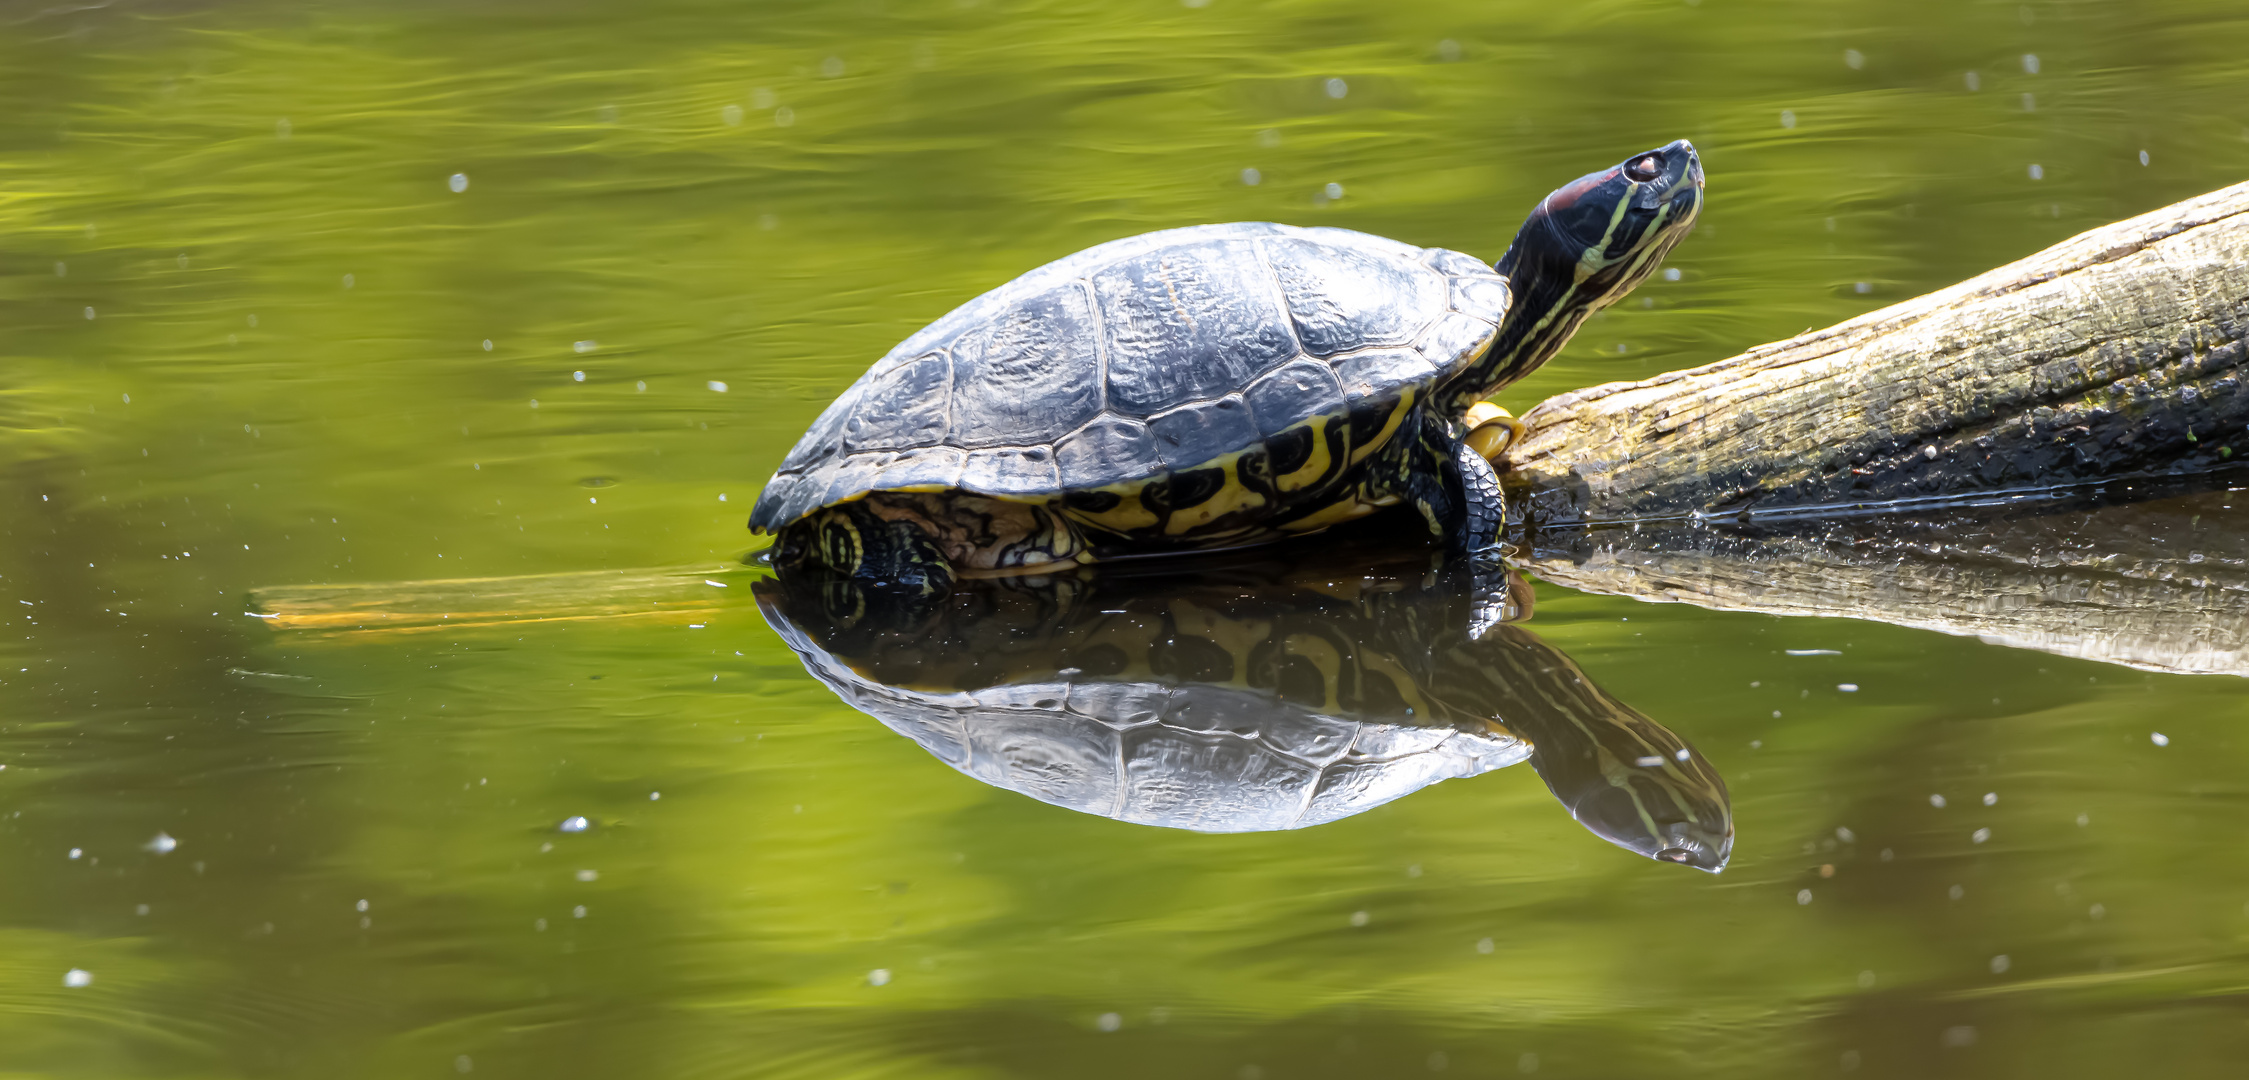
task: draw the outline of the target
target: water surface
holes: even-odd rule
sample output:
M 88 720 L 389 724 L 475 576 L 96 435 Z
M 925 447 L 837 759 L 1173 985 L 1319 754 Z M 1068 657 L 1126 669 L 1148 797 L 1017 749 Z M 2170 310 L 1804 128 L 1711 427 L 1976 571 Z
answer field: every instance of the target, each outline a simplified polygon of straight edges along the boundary
M 0 1069 L 27 1076 L 1340 1077 L 1429 1075 L 2229 1076 L 2248 1048 L 2249 874 L 2242 851 L 2249 701 L 2238 676 L 2170 674 L 1867 620 L 1705 610 L 1539 584 L 1533 631 L 1614 698 L 1694 744 L 1725 777 L 1738 839 L 1720 876 L 1644 860 L 1579 829 L 1527 767 L 1450 781 L 1316 829 L 1209 836 L 1082 815 L 978 783 L 848 706 L 810 676 L 757 611 L 743 520 L 760 483 L 819 408 L 895 341 L 974 294 L 1082 246 L 1158 227 L 1244 218 L 1340 225 L 1496 258 L 1529 205 L 1557 183 L 1679 136 L 1696 142 L 1711 176 L 1702 224 L 1654 279 L 1506 401 L 1703 362 L 1942 286 L 2103 223 L 2249 177 L 2249 19 L 2235 3 L 1333 2 L 300 4 L 0 1 L 0 611 L 0 917 Z M 406 606 L 444 579 L 559 574 L 459 623 L 284 628 L 247 614 L 269 590 L 360 584 L 359 600 Z M 2240 533 L 2249 511 L 2223 489 L 2164 502 L 2194 532 Z

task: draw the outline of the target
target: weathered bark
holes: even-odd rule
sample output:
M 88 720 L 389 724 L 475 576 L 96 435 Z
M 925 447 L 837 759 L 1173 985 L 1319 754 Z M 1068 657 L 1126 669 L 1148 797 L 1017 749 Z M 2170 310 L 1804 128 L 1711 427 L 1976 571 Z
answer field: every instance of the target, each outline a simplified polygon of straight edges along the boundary
M 1541 524 L 1770 512 L 2069 484 L 2110 477 L 2209 469 L 2249 449 L 2249 394 L 2242 369 L 2249 330 L 2249 184 L 2241 184 L 2093 231 L 1958 285 L 1703 367 L 1561 394 L 1525 414 L 1530 436 L 1511 453 L 1507 481 L 1520 517 Z
M 1848 517 L 1758 525 L 1678 523 L 1629 529 L 1568 530 L 1543 535 L 1526 564 L 1540 578 L 1583 591 L 1768 614 L 1857 618 L 1982 638 L 1993 643 L 2167 672 L 2249 675 L 2249 539 L 2226 527 L 2225 504 L 2249 490 L 2096 507 L 2087 500 L 2006 508 L 1952 506 L 1930 513 Z M 2129 500 L 2150 492 L 2116 491 L 2110 497 Z M 2249 483 L 2249 474 L 2229 469 L 2233 484 Z

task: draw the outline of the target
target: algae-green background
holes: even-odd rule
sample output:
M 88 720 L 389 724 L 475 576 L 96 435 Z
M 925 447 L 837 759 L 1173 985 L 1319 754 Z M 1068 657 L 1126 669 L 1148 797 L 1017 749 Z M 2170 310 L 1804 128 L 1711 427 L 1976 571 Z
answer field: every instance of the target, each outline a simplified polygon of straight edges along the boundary
M 1531 202 L 1560 182 L 1676 136 L 1694 139 L 1710 171 L 1708 211 L 1671 266 L 1506 400 L 1699 363 L 1949 283 L 2091 227 L 2249 176 L 2249 16 L 2235 3 L 1366 2 L 182 3 L 0 1 L 0 618 L 0 829 L 0 1075 L 56 1077 L 1301 1077 L 1550 1075 L 2231 1076 L 2249 1049 L 2248 697 L 2237 679 L 2154 675 L 1847 620 L 1777 621 L 1542 590 L 1536 629 L 1622 699 L 1696 741 L 1728 776 L 1741 839 L 1717 878 L 1638 860 L 1579 831 L 1526 769 L 1445 784 L 1355 819 L 1298 833 L 1213 837 L 1140 828 L 1057 810 L 965 779 L 811 683 L 736 587 L 707 626 L 613 620 L 387 636 L 279 634 L 243 614 L 248 593 L 273 586 L 696 565 L 736 582 L 755 490 L 817 409 L 894 341 L 981 290 L 1090 243 L 1159 227 L 1235 218 L 1342 225 L 1496 257 Z

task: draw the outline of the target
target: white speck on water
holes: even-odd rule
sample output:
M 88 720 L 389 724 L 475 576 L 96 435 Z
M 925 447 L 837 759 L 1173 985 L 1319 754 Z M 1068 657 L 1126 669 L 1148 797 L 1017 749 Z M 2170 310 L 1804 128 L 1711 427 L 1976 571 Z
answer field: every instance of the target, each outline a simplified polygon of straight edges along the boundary
M 572 908 L 572 914 L 574 918 L 582 919 L 586 917 L 587 909 L 585 905 L 579 905 Z
M 2034 75 L 2040 73 L 2040 60 L 2036 54 L 2024 54 L 2021 58 L 2022 69 L 2025 73 Z
M 82 988 L 90 985 L 94 980 L 92 974 L 82 969 L 73 968 L 68 970 L 63 978 L 63 985 L 68 988 Z
M 1750 745 L 1753 750 L 1762 748 L 1762 740 L 1752 740 Z
M 723 502 L 728 501 L 726 493 L 720 493 L 718 496 L 718 501 Z
M 575 872 L 575 880 L 582 882 L 592 882 L 598 879 L 599 875 L 597 871 L 590 869 L 582 869 Z
M 2044 171 L 2041 165 L 2037 164 L 2031 164 L 2028 168 L 2028 174 L 2030 179 L 2035 181 L 2043 179 Z
M 1977 1041 L 1977 1029 L 1970 1025 L 1958 1025 L 1946 1029 L 1940 1036 L 1941 1044 L 1946 1047 L 1955 1048 L 1974 1046 Z
M 1363 927 L 1369 924 L 1370 917 L 1368 912 L 1363 910 L 1353 912 L 1349 918 L 1350 925 L 1354 927 Z
M 1796 902 L 1801 906 L 1807 905 L 1812 902 L 1812 892 L 1807 888 L 1799 890 L 1796 896 Z
M 2105 915 L 2105 905 L 2100 903 L 2096 903 L 2090 906 L 2088 913 L 2090 918 L 2097 920 L 2102 919 Z
M 483 339 L 481 343 L 483 351 L 490 352 L 494 350 L 494 345 L 491 339 Z
M 590 339 L 573 342 L 573 348 L 576 353 L 585 354 L 596 351 L 599 346 L 597 341 Z
M 1980 91 L 1980 77 L 1978 73 L 1974 71 L 1970 71 L 1965 74 L 1965 81 L 1967 89 L 1971 92 L 1975 92 Z
M 529 406 L 530 408 L 535 410 L 539 408 L 539 403 L 538 399 L 530 399 Z
M 359 899 L 355 905 L 355 910 L 364 913 L 370 910 L 370 902 L 365 899 Z
M 585 381 L 586 376 L 583 370 L 572 372 L 573 381 L 581 383 Z
M 1262 176 L 1261 171 L 1253 167 L 1241 169 L 1240 176 L 1241 182 L 1247 186 L 1256 186 L 1261 183 Z
M 1992 973 L 1997 974 L 2004 974 L 2011 967 L 2011 958 L 2005 954 L 1999 954 L 1992 958 L 1989 965 Z
M 458 1073 L 466 1074 L 473 1070 L 473 1061 L 469 1055 L 458 1055 L 454 1061 L 454 1067 Z
M 1537 1072 L 1539 1067 L 1539 1056 L 1534 1052 L 1526 1052 L 1518 1057 L 1517 1068 L 1520 1073 L 1528 1074 Z
M 728 392 L 729 388 L 727 382 L 716 380 L 711 380 L 706 383 L 708 389 L 713 392 L 722 393 Z
M 454 173 L 448 179 L 447 184 L 450 190 L 456 193 L 466 192 L 470 182 L 464 173 Z
M 1098 1030 L 1105 1032 L 1114 1032 L 1120 1029 L 1122 1025 L 1122 1018 L 1120 1014 L 1113 1012 L 1106 1012 L 1097 1017 L 1095 1023 Z
M 2036 103 L 2034 94 L 2027 92 L 2021 95 L 2021 103 L 2024 112 L 2036 112 Z
M 1635 766 L 1646 768 L 1653 768 L 1662 766 L 1664 762 L 1662 755 L 1642 755 L 1635 759 Z
M 1343 99 L 1348 94 L 1348 83 L 1340 77 L 1329 77 L 1325 82 L 1324 87 L 1326 95 L 1332 99 Z
M 2138 154 L 2139 163 L 2144 167 L 2150 165 L 2150 157 L 2149 152 L 2143 149 Z
M 1323 188 L 1323 193 L 1327 199 L 1332 201 L 1342 199 L 1344 192 L 1343 186 L 1339 183 L 1330 182 Z
M 589 504 L 598 504 L 598 497 L 589 497 Z
M 67 266 L 65 262 L 61 261 L 57 261 L 53 265 L 55 276 L 62 277 L 67 275 Z
M 1782 718 L 1783 713 L 1779 710 L 1774 710 L 1771 714 L 1772 718 L 1777 719 Z
M 1690 760 L 1691 756 L 1691 750 L 1682 748 L 1674 752 L 1674 758 L 1679 761 L 1684 762 Z
M 129 393 L 121 394 L 122 403 L 130 404 L 131 400 Z
M 1839 650 L 1825 649 L 1790 649 L 1784 651 L 1785 655 L 1794 656 L 1838 656 L 1842 654 Z
M 83 307 L 83 315 L 86 320 L 90 321 L 96 319 L 96 311 L 94 307 L 90 306 Z
M 891 980 L 891 970 L 883 968 L 878 968 L 870 971 L 867 977 L 867 981 L 870 985 L 880 987 L 888 984 Z
M 276 120 L 275 133 L 277 139 L 285 140 L 291 137 L 293 129 L 291 122 L 286 118 Z
M 1783 110 L 1780 115 L 1780 124 L 1783 129 L 1792 129 L 1796 127 L 1797 119 L 1796 115 L 1793 110 Z
M 1438 43 L 1437 50 L 1440 60 L 1447 62 L 1456 62 L 1461 58 L 1462 52 L 1460 44 L 1454 39 L 1443 39 Z
M 590 826 L 590 820 L 583 816 L 570 816 L 559 823 L 558 830 L 568 833 L 577 833 L 586 831 Z
M 1982 797 L 1982 801 L 1984 805 L 1989 806 L 1997 805 L 1998 797 L 1995 792 L 1987 792 Z
M 729 126 L 738 126 L 742 121 L 744 115 L 741 106 L 729 103 L 721 108 L 720 115 L 723 124 Z
M 179 841 L 165 833 L 160 831 L 153 838 L 143 845 L 144 850 L 159 854 L 166 854 L 176 849 Z
M 1871 989 L 1876 983 L 1876 974 L 1870 970 L 1864 970 L 1857 975 L 1857 983 L 1862 988 Z
M 1478 940 L 1475 945 L 1476 951 L 1480 954 L 1488 955 L 1494 952 L 1494 943 L 1492 938 L 1485 937 Z
M 348 273 L 343 275 L 341 280 L 343 288 L 348 290 L 354 288 L 356 283 L 355 274 Z
M 2089 826 L 2089 815 L 2082 812 L 2075 817 L 2076 824 L 2080 827 L 2084 827 Z
M 647 389 L 647 383 L 643 380 L 636 380 L 635 385 L 636 393 L 644 393 Z
M 768 88 L 760 87 L 751 91 L 750 100 L 752 107 L 761 110 L 766 110 L 774 107 L 776 99 L 772 91 Z
M 1971 838 L 1973 843 L 1980 844 L 1988 841 L 1991 837 L 1991 830 L 1987 827 L 1977 829 L 1972 833 Z
M 541 918 L 535 919 L 534 926 L 536 931 L 543 932 L 548 928 L 547 920 Z
M 657 801 L 661 799 L 661 793 L 658 791 L 652 791 L 649 795 L 649 801 Z
M 147 916 L 150 912 L 150 905 L 144 903 L 135 905 L 135 914 L 138 916 Z
M 1859 690 L 1858 684 L 1852 683 L 1841 683 L 1836 686 L 1838 691 L 1846 693 L 1853 693 Z
M 829 78 L 839 77 L 845 73 L 845 65 L 843 60 L 838 56 L 831 55 L 823 60 L 820 67 L 820 71 L 823 76 Z
M 1865 60 L 1863 53 L 1856 49 L 1845 49 L 1843 56 L 1846 66 L 1855 71 L 1863 68 Z
M 787 127 L 793 125 L 795 118 L 794 110 L 787 106 L 781 106 L 773 112 L 773 121 L 776 127 Z
M 1847 844 L 1855 842 L 1855 833 L 1847 827 L 1838 827 L 1835 831 L 1836 838 L 1841 842 Z
M 2151 742 L 2158 747 L 2167 746 L 2169 742 L 2168 738 L 2165 734 L 2158 732 L 2152 732 L 2150 736 Z
M 1872 285 L 1868 282 L 1858 282 L 1854 284 L 1854 293 L 1864 295 L 1871 293 Z
M 1943 808 L 1947 805 L 1944 797 L 1940 794 L 1931 794 L 1929 797 L 1929 802 L 1932 807 L 1939 808 Z
M 1682 271 L 1677 268 L 1666 268 L 1663 272 L 1663 279 L 1666 281 L 1675 282 L 1681 280 L 1682 276 Z

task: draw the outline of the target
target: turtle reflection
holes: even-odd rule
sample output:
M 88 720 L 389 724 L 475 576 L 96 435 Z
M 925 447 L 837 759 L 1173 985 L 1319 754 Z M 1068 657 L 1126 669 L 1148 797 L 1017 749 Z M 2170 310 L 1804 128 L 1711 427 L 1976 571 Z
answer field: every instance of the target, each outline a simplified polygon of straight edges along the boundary
M 1301 828 L 1351 816 L 1434 783 L 1528 761 L 1575 819 L 1606 840 L 1649 857 L 1717 872 L 1727 864 L 1733 839 L 1728 796 L 1722 779 L 1684 739 L 1599 690 L 1565 655 L 1516 624 L 1471 633 L 1482 605 L 1470 575 L 1413 567 L 1326 573 L 1315 567 L 1233 566 L 1223 571 L 1136 579 L 1127 574 L 967 583 L 940 599 L 912 598 L 815 572 L 759 582 L 756 593 L 766 617 L 815 676 L 842 697 L 970 777 L 1057 805 L 1130 822 L 1217 833 Z M 1529 588 L 1516 578 L 1511 596 L 1526 613 Z

